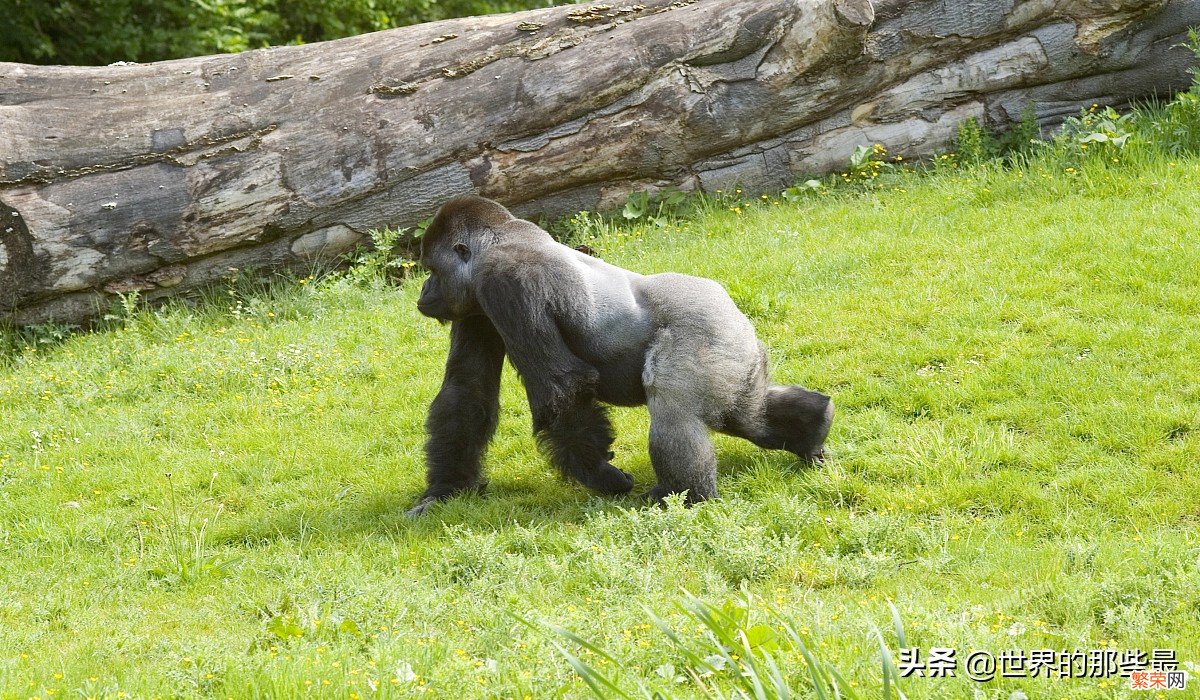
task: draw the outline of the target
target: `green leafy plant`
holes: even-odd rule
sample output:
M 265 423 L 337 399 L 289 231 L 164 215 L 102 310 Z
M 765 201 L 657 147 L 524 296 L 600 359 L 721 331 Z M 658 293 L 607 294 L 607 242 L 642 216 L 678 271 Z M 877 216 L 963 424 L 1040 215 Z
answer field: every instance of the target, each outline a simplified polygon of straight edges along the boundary
M 857 146 L 849 158 L 849 170 L 840 174 L 841 185 L 848 185 L 867 190 L 874 190 L 896 186 L 908 170 L 903 164 L 903 158 L 898 155 L 890 159 L 887 147 L 882 144 L 877 143 L 870 146 L 864 145 Z
M 580 211 L 570 217 L 553 222 L 548 228 L 551 234 L 558 240 L 572 247 L 585 246 L 589 249 L 596 245 L 598 240 L 612 229 L 614 224 L 601 215 L 586 211 Z
M 824 186 L 820 180 L 810 179 L 804 182 L 785 189 L 781 193 L 782 198 L 789 202 L 797 202 L 812 194 L 821 192 Z
M 1189 41 L 1176 47 L 1187 49 L 1195 55 L 1199 64 L 1188 70 L 1194 77 L 1190 90 L 1178 94 L 1168 103 L 1159 107 L 1140 108 L 1135 111 L 1139 123 L 1145 125 L 1146 139 L 1164 148 L 1174 156 L 1200 152 L 1200 32 L 1193 28 L 1189 33 Z
M 1104 111 L 1103 118 L 1094 124 L 1093 130 L 1081 137 L 1078 143 L 1085 144 L 1097 143 L 1104 144 L 1110 144 L 1118 149 L 1124 147 L 1132 134 L 1126 127 L 1133 114 L 1120 115 L 1110 107 Z
M 791 618 L 743 589 L 739 596 L 716 606 L 685 592 L 679 607 L 704 633 L 700 642 L 685 639 L 674 627 L 652 613 L 646 614 L 668 639 L 673 653 L 684 662 L 680 668 L 669 662 L 655 668 L 655 675 L 663 682 L 655 685 L 635 676 L 632 690 L 623 685 L 620 670 L 626 666 L 601 646 L 558 626 L 550 627 L 553 633 L 567 640 L 616 671 L 608 675 L 557 641 L 551 643 L 597 697 L 657 700 L 673 697 L 672 687 L 690 681 L 703 697 L 714 698 L 736 697 L 772 700 L 794 697 L 801 686 L 788 671 L 796 666 L 788 660 L 801 657 L 807 670 L 807 689 L 819 699 L 842 698 L 853 700 L 863 697 L 836 667 L 820 659 L 807 632 Z M 884 634 L 872 625 L 871 635 L 877 640 L 882 677 L 879 698 L 903 700 L 907 697 L 899 687 L 900 674 L 894 663 Z M 900 647 L 907 645 L 899 611 L 889 603 L 895 637 Z M 518 617 L 519 621 L 538 632 L 543 629 Z
M 419 240 L 424 236 L 434 217 L 430 216 L 418 222 L 412 231 L 411 236 L 412 240 Z
M 955 149 L 960 162 L 968 164 L 976 164 L 991 159 L 996 155 L 998 150 L 996 142 L 993 138 L 975 117 L 969 117 L 959 126 L 955 140 Z
M 875 150 L 872 146 L 858 145 L 855 149 L 850 158 L 849 164 L 851 172 L 861 172 L 869 168 L 874 160 Z
M 68 340 L 80 332 L 80 325 L 48 321 L 44 323 L 17 327 L 0 321 L 0 367 L 18 362 L 24 353 L 36 352 L 40 349 L 49 349 Z
M 123 327 L 128 327 L 133 323 L 141 309 L 141 299 L 139 290 L 135 290 L 125 293 L 119 293 L 111 311 L 102 318 L 106 321 L 116 322 Z
M 688 201 L 688 193 L 672 188 L 665 188 L 652 194 L 646 191 L 641 191 L 631 194 L 627 199 L 621 213 L 623 218 L 630 221 L 641 220 L 660 226 L 665 226 L 673 219 L 682 215 L 684 206 Z
M 646 216 L 649 210 L 650 197 L 646 191 L 641 191 L 632 194 L 628 197 L 622 211 L 622 216 L 628 220 L 635 220 Z
M 371 246 L 358 248 L 350 257 L 350 266 L 345 275 L 350 281 L 363 286 L 372 287 L 384 285 L 402 278 L 406 272 L 416 267 L 416 262 L 396 251 L 408 230 L 384 228 L 370 230 L 368 234 L 371 240 Z M 417 231 L 423 235 L 431 219 L 424 221 Z
M 1198 62 L 1200 62 L 1200 28 L 1189 28 L 1188 34 L 1189 40 L 1178 47 L 1190 50 L 1194 55 Z M 1193 82 L 1191 90 L 1192 94 L 1200 94 L 1200 63 L 1192 67 L 1188 71 L 1193 77 Z
M 999 152 L 1011 160 L 1013 156 L 1027 153 L 1039 146 L 1042 142 L 1041 126 L 1034 106 L 1030 103 L 1022 110 L 1020 120 L 1008 130 L 995 139 L 995 143 Z
M 211 516 L 201 514 L 202 508 L 212 502 L 212 499 L 205 499 L 195 507 L 185 511 L 179 505 L 172 473 L 165 474 L 167 482 L 168 502 L 160 527 L 166 548 L 164 561 L 150 570 L 151 574 L 162 579 L 179 583 L 196 581 L 201 576 L 227 573 L 240 561 L 242 557 L 223 557 L 208 550 L 207 536 L 210 526 L 214 525 L 224 511 L 224 504 L 218 504 Z M 213 472 L 208 489 L 210 492 L 218 474 Z
M 285 597 L 277 607 L 263 609 L 265 634 L 258 642 L 258 646 L 263 647 L 296 639 L 321 640 L 331 641 L 341 638 L 361 638 L 365 634 L 358 622 L 343 613 L 334 604 L 313 602 L 305 605 L 297 604 L 291 597 Z
M 1082 153 L 1093 145 L 1108 147 L 1119 150 L 1124 148 L 1133 134 L 1131 121 L 1134 117 L 1134 113 L 1121 114 L 1111 107 L 1100 108 L 1094 104 L 1090 109 L 1082 110 L 1078 116 L 1067 118 L 1055 139 L 1056 143 L 1078 147 Z

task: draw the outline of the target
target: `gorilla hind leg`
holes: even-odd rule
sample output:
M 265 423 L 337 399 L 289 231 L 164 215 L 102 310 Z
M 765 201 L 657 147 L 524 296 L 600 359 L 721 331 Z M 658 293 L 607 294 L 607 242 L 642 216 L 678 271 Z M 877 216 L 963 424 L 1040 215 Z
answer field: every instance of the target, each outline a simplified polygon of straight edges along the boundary
M 797 386 L 785 385 L 774 385 L 767 388 L 763 409 L 763 414 L 757 425 L 738 433 L 762 448 L 790 451 L 802 459 L 818 461 L 824 457 L 824 443 L 832 424 L 834 413 L 833 402 L 829 396 Z
M 668 495 L 687 491 L 686 502 L 690 504 L 716 497 L 716 457 L 706 424 L 695 412 L 695 408 L 652 398 L 648 405 L 651 421 L 649 440 L 649 452 L 658 483 L 646 496 L 652 501 L 660 501 Z
M 633 477 L 609 463 L 613 455 L 610 448 L 615 436 L 612 426 L 604 409 L 595 400 L 582 400 L 558 415 L 537 433 L 539 442 L 559 471 L 589 489 L 602 494 L 613 495 L 628 493 L 633 487 Z

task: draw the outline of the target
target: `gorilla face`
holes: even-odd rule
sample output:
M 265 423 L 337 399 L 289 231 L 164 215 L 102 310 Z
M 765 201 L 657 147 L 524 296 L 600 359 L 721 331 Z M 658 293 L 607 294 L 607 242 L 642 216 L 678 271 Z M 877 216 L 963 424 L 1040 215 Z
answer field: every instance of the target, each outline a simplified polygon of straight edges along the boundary
M 421 264 L 430 271 L 430 275 L 424 284 L 417 305 L 419 312 L 426 316 L 442 321 L 457 321 L 481 312 L 470 285 L 471 274 L 470 263 L 472 255 L 468 245 L 457 243 L 451 247 L 435 246 L 433 251 L 422 248 Z

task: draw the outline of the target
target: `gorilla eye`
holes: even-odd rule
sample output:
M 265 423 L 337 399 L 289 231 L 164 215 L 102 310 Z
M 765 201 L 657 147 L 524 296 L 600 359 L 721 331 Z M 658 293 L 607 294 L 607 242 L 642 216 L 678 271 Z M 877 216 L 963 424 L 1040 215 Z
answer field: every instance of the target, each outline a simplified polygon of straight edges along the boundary
M 453 246 L 453 249 L 458 255 L 463 262 L 468 262 L 472 254 L 466 244 L 458 243 Z

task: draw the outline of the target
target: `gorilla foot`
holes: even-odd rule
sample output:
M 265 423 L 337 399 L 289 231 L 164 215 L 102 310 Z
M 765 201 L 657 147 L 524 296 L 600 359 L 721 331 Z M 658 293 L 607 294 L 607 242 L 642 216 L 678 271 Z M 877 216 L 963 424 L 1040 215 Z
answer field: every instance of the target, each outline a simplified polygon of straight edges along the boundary
M 591 490 L 604 495 L 621 495 L 630 492 L 635 484 L 631 475 L 607 463 L 596 469 L 579 475 L 578 479 L 582 485 Z
M 436 496 L 426 496 L 419 500 L 417 504 L 412 508 L 405 512 L 405 516 L 411 520 L 425 514 L 437 503 L 443 499 Z
M 487 480 L 481 480 L 477 483 L 466 487 L 430 487 L 415 505 L 405 513 L 406 518 L 413 519 L 425 514 L 436 504 L 462 494 L 478 494 L 483 492 L 487 484 Z

